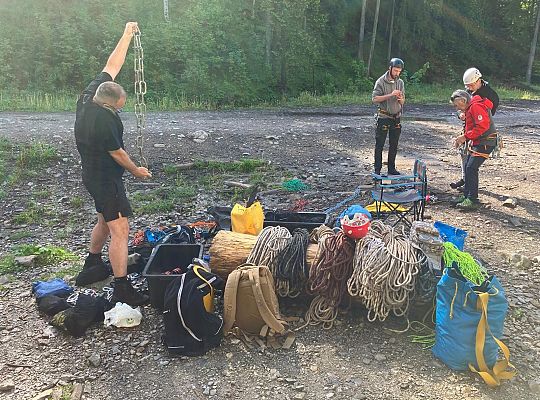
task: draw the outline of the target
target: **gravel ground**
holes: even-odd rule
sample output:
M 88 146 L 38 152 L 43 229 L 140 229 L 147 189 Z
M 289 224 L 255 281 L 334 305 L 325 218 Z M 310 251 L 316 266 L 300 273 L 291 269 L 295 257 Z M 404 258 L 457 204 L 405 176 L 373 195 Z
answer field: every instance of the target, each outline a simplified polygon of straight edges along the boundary
M 540 265 L 522 261 L 521 254 L 531 260 L 540 255 L 538 244 L 540 225 L 540 180 L 535 160 L 540 153 L 540 109 L 538 101 L 503 104 L 495 119 L 508 144 L 501 159 L 489 160 L 481 168 L 481 211 L 464 214 L 448 205 L 452 194 L 447 184 L 459 177 L 458 159 L 449 142 L 461 129 L 449 106 L 408 106 L 404 120 L 397 167 L 403 172 L 411 169 L 415 157 L 427 161 L 431 196 L 437 198 L 426 210 L 432 220 L 442 220 L 469 231 L 466 248 L 484 261 L 501 280 L 510 303 L 504 335 L 519 373 L 512 381 L 492 390 L 470 373 L 454 373 L 406 335 L 389 331 L 403 327 L 403 321 L 393 317 L 383 323 L 369 323 L 359 306 L 338 317 L 338 325 L 329 331 L 316 326 L 301 330 L 291 350 L 262 351 L 247 348 L 235 338 L 225 338 L 222 346 L 199 358 L 169 358 L 160 343 L 162 324 L 160 315 L 149 306 L 143 308 L 144 320 L 138 328 L 126 329 L 91 328 L 83 338 L 75 339 L 51 328 L 47 319 L 38 313 L 30 289 L 30 283 L 45 272 L 52 272 L 66 265 L 0 277 L 0 398 L 13 399 L 45 398 L 50 391 L 53 398 L 118 399 L 422 399 L 540 399 L 540 300 L 539 295 Z M 165 184 L 170 177 L 163 172 L 163 166 L 203 159 L 224 161 L 254 158 L 269 160 L 279 170 L 306 181 L 310 190 L 299 194 L 273 190 L 262 198 L 265 208 L 289 208 L 301 199 L 307 202 L 306 211 L 322 211 L 347 197 L 359 185 L 369 185 L 373 144 L 373 107 L 345 107 L 339 108 L 260 111 L 149 113 L 144 147 L 154 176 L 152 182 L 140 183 L 128 178 L 129 193 Z M 5 254 L 17 243 L 54 244 L 84 254 L 93 218 L 92 204 L 82 188 L 73 134 L 74 114 L 0 113 L 0 137 L 19 142 L 39 141 L 55 145 L 62 160 L 36 178 L 12 190 L 0 201 L 0 254 Z M 175 210 L 165 215 L 136 215 L 131 229 L 200 219 L 209 205 L 226 204 L 230 191 L 200 192 L 193 203 L 178 203 Z M 44 220 L 20 226 L 13 218 L 23 210 L 31 192 L 47 189 L 52 195 L 38 201 L 54 209 L 62 217 L 53 227 Z M 135 154 L 134 115 L 125 113 L 127 151 Z M 303 315 L 308 304 L 287 302 L 282 308 L 286 315 Z M 207 140 L 197 144 L 190 137 L 198 129 L 210 134 Z M 67 205 L 75 195 L 85 199 L 84 207 L 75 210 Z M 59 239 L 55 232 L 66 228 L 70 221 L 76 221 L 67 238 Z M 517 202 L 516 209 L 503 207 L 503 201 L 512 196 Z M 368 201 L 367 190 L 358 202 Z M 31 236 L 22 238 L 20 232 L 31 232 Z

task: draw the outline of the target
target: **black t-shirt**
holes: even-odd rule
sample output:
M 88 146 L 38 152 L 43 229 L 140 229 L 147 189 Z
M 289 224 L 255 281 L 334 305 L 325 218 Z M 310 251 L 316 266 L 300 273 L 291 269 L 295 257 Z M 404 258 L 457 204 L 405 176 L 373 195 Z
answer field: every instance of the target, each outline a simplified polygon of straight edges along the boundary
M 75 135 L 77 148 L 81 157 L 83 179 L 87 182 L 100 183 L 120 178 L 125 170 L 110 156 L 109 151 L 117 150 L 124 147 L 123 138 L 123 125 L 119 116 L 115 113 L 94 103 L 93 98 L 98 87 L 101 83 L 113 80 L 107 72 L 101 72 L 87 87 L 78 99 L 77 104 L 75 126 Z
M 482 80 L 482 84 L 480 88 L 476 91 L 474 93 L 469 91 L 472 95 L 479 95 L 480 97 L 489 99 L 493 104 L 493 108 L 491 110 L 491 115 L 495 115 L 497 109 L 499 104 L 499 97 L 497 93 L 489 86 L 488 82 Z

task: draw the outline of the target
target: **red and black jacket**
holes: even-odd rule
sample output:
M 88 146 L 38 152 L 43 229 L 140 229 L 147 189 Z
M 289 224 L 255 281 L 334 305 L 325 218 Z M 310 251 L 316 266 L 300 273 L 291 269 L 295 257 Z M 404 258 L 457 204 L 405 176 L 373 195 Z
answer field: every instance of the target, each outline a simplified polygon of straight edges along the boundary
M 491 116 L 491 111 L 493 104 L 489 99 L 480 97 L 479 95 L 474 95 L 465 113 L 466 117 L 465 122 L 465 136 L 467 139 L 472 141 L 473 146 L 480 145 L 495 145 L 496 141 L 496 132 L 492 117 Z

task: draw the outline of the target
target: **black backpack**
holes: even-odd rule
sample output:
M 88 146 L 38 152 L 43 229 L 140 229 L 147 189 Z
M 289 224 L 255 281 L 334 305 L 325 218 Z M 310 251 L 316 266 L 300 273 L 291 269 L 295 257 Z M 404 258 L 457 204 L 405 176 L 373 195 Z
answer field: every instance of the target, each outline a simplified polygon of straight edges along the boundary
M 168 284 L 164 296 L 163 318 L 165 331 L 162 337 L 163 344 L 167 347 L 171 356 L 197 356 L 205 354 L 209 349 L 219 346 L 223 336 L 223 321 L 221 317 L 212 312 L 208 312 L 205 307 L 203 298 L 208 295 L 213 296 L 216 290 L 222 291 L 224 287 L 223 279 L 199 266 L 191 266 L 187 272 L 178 276 Z

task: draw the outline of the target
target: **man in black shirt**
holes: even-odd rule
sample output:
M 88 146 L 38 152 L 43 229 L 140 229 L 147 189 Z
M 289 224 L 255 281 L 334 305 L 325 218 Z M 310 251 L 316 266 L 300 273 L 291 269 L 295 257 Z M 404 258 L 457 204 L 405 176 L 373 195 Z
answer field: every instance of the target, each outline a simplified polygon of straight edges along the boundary
M 122 67 L 133 35 L 138 29 L 137 22 L 128 22 L 118 44 L 109 57 L 105 68 L 84 90 L 77 103 L 75 134 L 77 148 L 81 157 L 83 183 L 94 200 L 98 220 L 92 231 L 89 252 L 82 270 L 76 279 L 76 285 L 85 285 L 102 280 L 109 276 L 109 272 L 101 257 L 101 253 L 105 243 L 110 235 L 109 256 L 115 280 L 112 302 L 122 302 L 135 306 L 145 304 L 149 298 L 136 292 L 127 279 L 127 265 L 129 224 L 128 219 L 133 213 L 126 194 L 122 178 L 123 172 L 127 170 L 136 177 L 142 179 L 152 177 L 147 168 L 135 165 L 125 150 L 123 140 L 123 125 L 118 113 L 126 101 L 126 91 L 114 81 Z
M 463 82 L 467 91 L 471 96 L 478 95 L 483 98 L 487 98 L 492 102 L 493 106 L 491 110 L 491 116 L 495 115 L 497 109 L 499 104 L 499 95 L 490 87 L 488 82 L 482 79 L 482 74 L 477 68 L 473 67 L 465 70 L 463 77 Z M 456 182 L 451 183 L 450 186 L 454 189 L 462 190 L 460 188 L 465 185 L 465 164 L 468 157 L 468 147 L 466 144 L 460 148 L 460 154 L 462 161 L 462 178 Z M 465 113 L 459 112 L 458 115 L 463 122 L 465 119 Z

